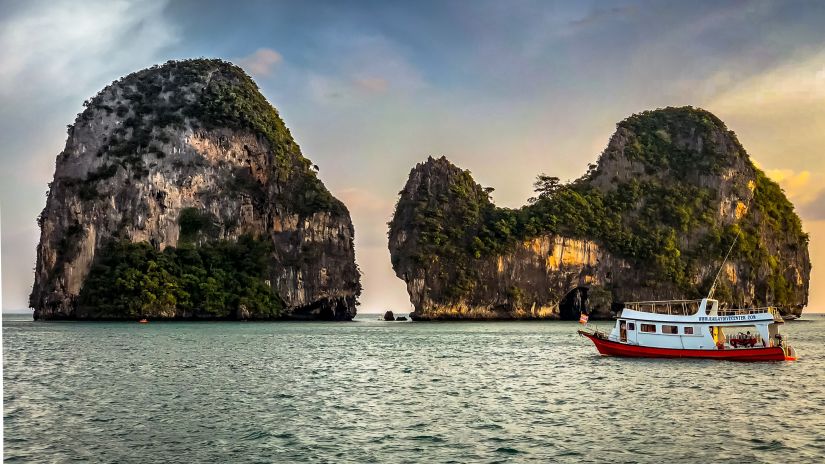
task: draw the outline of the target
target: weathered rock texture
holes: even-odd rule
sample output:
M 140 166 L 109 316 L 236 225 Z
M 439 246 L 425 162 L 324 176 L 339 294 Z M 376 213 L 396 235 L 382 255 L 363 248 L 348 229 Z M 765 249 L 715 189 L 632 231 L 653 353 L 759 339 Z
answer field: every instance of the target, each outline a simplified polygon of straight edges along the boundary
M 352 319 L 360 290 L 359 273 L 354 260 L 353 227 L 346 207 L 326 190 L 273 108 L 265 100 L 249 77 L 239 67 L 217 60 L 178 61 L 138 72 L 111 84 L 90 101 L 69 130 L 65 149 L 59 154 L 46 205 L 40 217 L 41 237 L 37 251 L 36 276 L 30 300 L 35 319 L 96 318 L 94 307 L 78 312 L 77 298 L 94 263 L 107 241 L 149 242 L 156 250 L 179 246 L 182 239 L 180 221 L 184 210 L 196 211 L 210 223 L 191 240 L 195 245 L 218 240 L 235 241 L 244 234 L 273 244 L 267 282 L 284 306 L 277 317 L 294 318 Z M 151 314 L 156 318 L 211 317 L 195 308 L 187 313 L 174 308 Z M 258 318 L 241 305 L 231 311 L 230 318 Z
M 395 272 L 406 284 L 417 319 L 472 319 L 577 318 L 583 309 L 598 317 L 607 318 L 625 301 L 695 298 L 706 296 L 728 248 L 737 240 L 729 261 L 724 267 L 714 296 L 727 306 L 776 305 L 786 317 L 798 316 L 807 302 L 810 267 L 806 237 L 792 206 L 776 184 L 755 167 L 733 133 L 710 113 L 689 107 L 664 109 L 635 115 L 620 123 L 604 153 L 586 175 L 571 184 L 546 188 L 533 203 L 518 210 L 496 208 L 489 199 L 489 191 L 476 184 L 468 173 L 441 157 L 416 165 L 401 193 L 389 231 L 389 247 Z

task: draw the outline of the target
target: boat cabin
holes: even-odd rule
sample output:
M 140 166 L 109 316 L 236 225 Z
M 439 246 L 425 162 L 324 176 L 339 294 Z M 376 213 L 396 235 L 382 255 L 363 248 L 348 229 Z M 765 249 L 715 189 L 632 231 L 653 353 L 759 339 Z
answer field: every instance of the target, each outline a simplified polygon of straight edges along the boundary
M 784 344 L 777 327 L 784 322 L 775 308 L 720 309 L 718 300 L 705 298 L 700 300 L 685 300 L 663 301 L 629 302 L 625 304 L 608 339 L 612 341 L 625 344 L 668 349 L 691 350 L 714 350 L 780 347 Z

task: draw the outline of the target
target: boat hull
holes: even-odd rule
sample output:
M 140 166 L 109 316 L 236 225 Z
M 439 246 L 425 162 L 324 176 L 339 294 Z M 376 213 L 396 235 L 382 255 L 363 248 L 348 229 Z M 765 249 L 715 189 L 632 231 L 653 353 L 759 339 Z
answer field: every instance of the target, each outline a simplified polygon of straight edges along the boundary
M 600 354 L 607 356 L 649 358 L 691 358 L 757 362 L 768 361 L 791 361 L 797 358 L 786 356 L 783 349 L 779 347 L 774 347 L 739 349 L 715 349 L 711 350 L 691 349 L 680 349 L 662 348 L 625 344 L 598 337 L 591 333 L 579 330 L 578 333 L 588 338 L 593 342 Z

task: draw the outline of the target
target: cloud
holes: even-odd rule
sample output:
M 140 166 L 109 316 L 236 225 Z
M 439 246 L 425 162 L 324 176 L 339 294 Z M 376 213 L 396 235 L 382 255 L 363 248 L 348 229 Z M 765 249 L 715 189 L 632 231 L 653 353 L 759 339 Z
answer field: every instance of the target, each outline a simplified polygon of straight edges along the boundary
M 825 97 L 825 49 L 805 57 L 792 57 L 787 62 L 745 80 L 737 82 L 714 98 L 714 106 L 722 111 L 741 112 L 750 112 L 768 109 L 786 112 L 798 112 L 814 106 L 825 109 L 822 104 Z
M 807 221 L 818 221 L 825 220 L 825 191 L 820 189 L 818 194 L 810 201 L 798 207 L 797 209 L 801 216 Z
M 387 94 L 390 86 L 388 80 L 378 77 L 339 77 L 310 73 L 307 82 L 310 95 L 317 103 L 342 104 L 353 104 L 363 102 L 366 98 Z
M 790 200 L 795 203 L 805 204 L 813 200 L 817 195 L 825 186 L 815 186 L 812 182 L 812 173 L 806 170 L 798 172 L 791 169 L 769 169 L 765 171 L 767 175 L 781 186 Z
M 2 98 L 24 94 L 59 91 L 64 92 L 68 89 L 85 91 L 101 84 L 99 78 L 112 72 L 129 72 L 136 62 L 147 66 L 160 48 L 176 41 L 176 29 L 161 17 L 167 1 L 152 0 L 145 2 L 116 1 L 65 2 L 35 2 L 21 3 L 21 8 L 6 15 L 0 24 L 0 92 Z
M 318 103 L 331 103 L 341 99 L 346 94 L 347 89 L 344 83 L 330 77 L 314 73 L 309 73 L 306 81 L 309 94 L 312 99 Z
M 626 6 L 614 7 L 605 9 L 601 8 L 597 8 L 589 12 L 584 16 L 578 19 L 568 22 L 569 26 L 576 28 L 581 28 L 588 27 L 608 21 L 633 15 L 637 10 L 636 6 L 630 5 L 632 6 Z
M 379 77 L 365 77 L 361 78 L 358 78 L 354 80 L 355 85 L 363 90 L 368 93 L 381 94 L 386 92 L 389 84 L 388 84 L 387 80 Z
M 0 118 L 0 142 L 4 147 L 0 159 L 19 162 L 46 152 L 42 140 L 58 141 L 65 140 L 64 128 L 82 108 L 81 103 L 118 77 L 163 60 L 163 50 L 178 41 L 177 29 L 164 17 L 166 2 L 155 0 L 144 2 L 117 1 L 63 2 L 31 2 L 18 4 L 19 8 L 6 11 L 0 20 Z M 59 147 L 53 147 L 51 157 L 59 151 Z M 39 152 L 33 153 L 35 143 Z
M 798 56 L 792 56 L 785 62 L 739 81 L 730 81 L 702 104 L 726 122 L 729 127 L 735 130 L 741 142 L 769 176 L 781 185 L 804 219 L 825 219 L 825 129 L 825 49 Z
M 795 171 L 791 169 L 769 169 L 764 172 L 780 185 L 788 198 L 795 206 L 798 213 L 804 220 L 820 220 L 825 219 L 825 177 L 822 173 L 813 173 L 809 171 Z
M 3 308 L 25 308 L 33 276 L 30 271 L 35 261 L 35 246 L 38 236 L 35 220 L 45 201 L 43 195 L 54 169 L 54 161 L 66 138 L 65 128 L 82 108 L 82 102 L 113 80 L 128 73 L 168 59 L 164 51 L 179 41 L 178 29 L 166 17 L 166 1 L 91 0 L 83 2 L 69 1 L 34 1 L 3 5 L 0 17 L 0 142 L 0 154 L 0 200 L 3 222 L 2 247 L 3 268 L 18 271 L 5 273 L 2 284 Z
M 398 97 L 408 96 L 428 87 L 421 73 L 406 57 L 398 45 L 382 36 L 359 36 L 347 41 L 339 41 L 333 55 L 325 64 L 330 70 L 325 72 L 309 72 L 306 80 L 308 91 L 312 99 L 321 104 L 348 105 L 361 103 L 372 97 L 387 95 Z
M 283 61 L 282 55 L 273 49 L 267 48 L 261 48 L 250 55 L 236 60 L 236 63 L 250 73 L 259 77 L 271 76 L 277 65 Z

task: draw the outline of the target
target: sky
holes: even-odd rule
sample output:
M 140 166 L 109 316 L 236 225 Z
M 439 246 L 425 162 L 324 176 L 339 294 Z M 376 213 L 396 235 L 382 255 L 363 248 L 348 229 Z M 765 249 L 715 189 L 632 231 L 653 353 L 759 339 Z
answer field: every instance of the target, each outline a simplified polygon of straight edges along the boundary
M 387 247 L 386 224 L 411 168 L 431 155 L 443 155 L 472 174 L 479 184 L 496 188 L 493 197 L 497 205 L 519 207 L 531 196 L 532 182 L 540 171 L 564 179 L 578 178 L 604 149 L 617 122 L 636 112 L 667 106 L 693 105 L 715 112 L 736 134 L 755 162 L 783 187 L 801 216 L 810 240 L 813 269 L 808 312 L 825 310 L 825 273 L 818 266 L 825 256 L 825 2 L 807 1 L 468 1 L 231 1 L 0 1 L 0 219 L 2 223 L 2 308 L 4 312 L 25 310 L 32 283 L 38 231 L 35 219 L 45 204 L 45 192 L 54 172 L 55 158 L 65 145 L 67 129 L 86 100 L 107 84 L 131 72 L 171 59 L 219 57 L 243 66 L 280 113 L 307 157 L 319 166 L 322 182 L 350 208 L 355 228 L 356 259 L 363 273 L 362 313 L 412 310 L 403 282 L 394 276 Z

